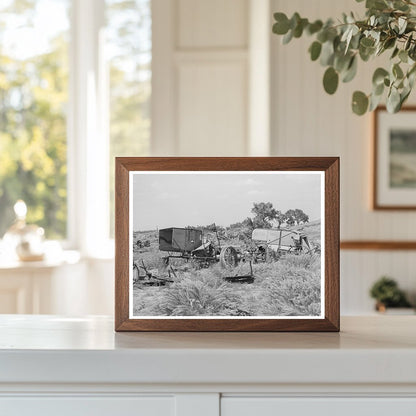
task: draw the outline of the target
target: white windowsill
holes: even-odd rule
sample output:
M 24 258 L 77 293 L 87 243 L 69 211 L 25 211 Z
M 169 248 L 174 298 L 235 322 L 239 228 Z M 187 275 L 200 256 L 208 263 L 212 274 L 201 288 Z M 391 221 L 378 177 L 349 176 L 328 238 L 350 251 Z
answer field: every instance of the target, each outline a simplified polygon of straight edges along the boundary
M 2 240 L 0 240 L 0 270 L 29 270 L 47 268 L 55 268 L 63 265 L 76 264 L 83 260 L 96 262 L 99 261 L 114 261 L 114 256 L 115 244 L 114 240 L 107 240 L 98 247 L 92 253 L 82 254 L 79 250 L 73 249 L 61 249 L 60 244 L 56 242 L 47 242 L 46 254 L 44 260 L 38 261 L 21 261 L 15 256 L 10 254 L 2 245 Z M 50 250 L 48 247 L 55 246 Z
M 60 255 L 54 257 L 46 256 L 44 260 L 38 261 L 21 261 L 6 255 L 0 256 L 0 270 L 35 270 L 44 269 L 55 268 L 63 265 L 72 264 L 76 264 L 80 262 L 81 257 L 79 252 L 75 250 L 65 250 L 58 254 Z

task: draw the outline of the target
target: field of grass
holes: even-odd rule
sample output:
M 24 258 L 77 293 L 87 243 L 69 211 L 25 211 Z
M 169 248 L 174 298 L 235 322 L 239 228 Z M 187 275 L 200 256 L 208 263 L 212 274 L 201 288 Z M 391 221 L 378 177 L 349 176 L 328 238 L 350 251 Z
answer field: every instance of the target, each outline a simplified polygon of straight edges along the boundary
M 250 273 L 249 264 L 243 262 L 232 270 L 223 269 L 218 262 L 207 268 L 200 268 L 192 261 L 187 262 L 181 259 L 170 260 L 170 264 L 175 271 L 176 276 L 171 276 L 174 283 L 159 287 L 146 286 L 139 282 L 134 284 L 133 293 L 133 316 L 258 316 L 319 316 L 321 311 L 321 271 L 320 254 L 288 254 L 273 262 L 253 264 L 254 283 L 231 283 L 224 280 L 226 276 L 245 275 Z M 169 268 L 161 258 L 166 254 L 158 250 L 158 231 L 134 232 L 134 244 L 138 239 L 150 241 L 150 247 L 134 248 L 134 262 L 139 263 L 144 262 L 148 271 L 159 277 L 168 277 Z M 245 238 L 240 236 L 244 230 L 225 230 L 223 244 L 230 244 L 244 248 L 251 243 Z M 320 222 L 304 225 L 303 230 L 313 244 L 320 242 Z

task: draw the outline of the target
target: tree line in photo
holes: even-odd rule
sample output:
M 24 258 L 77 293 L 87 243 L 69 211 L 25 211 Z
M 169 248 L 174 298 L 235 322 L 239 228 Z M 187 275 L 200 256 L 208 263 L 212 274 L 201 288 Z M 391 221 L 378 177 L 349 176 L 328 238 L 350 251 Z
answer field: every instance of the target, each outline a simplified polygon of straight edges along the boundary
M 288 226 L 294 226 L 304 224 L 309 222 L 309 217 L 302 209 L 290 209 L 285 212 L 283 212 L 275 208 L 271 202 L 261 202 L 257 203 L 254 203 L 251 211 L 254 215 L 243 220 L 243 221 L 231 224 L 226 228 L 233 229 L 239 228 L 242 229 L 248 229 L 252 230 L 256 228 L 265 228 L 269 229 L 275 227 L 280 228 L 284 223 Z M 206 226 L 189 226 L 186 228 L 200 228 L 209 231 L 219 231 L 224 229 L 214 223 Z

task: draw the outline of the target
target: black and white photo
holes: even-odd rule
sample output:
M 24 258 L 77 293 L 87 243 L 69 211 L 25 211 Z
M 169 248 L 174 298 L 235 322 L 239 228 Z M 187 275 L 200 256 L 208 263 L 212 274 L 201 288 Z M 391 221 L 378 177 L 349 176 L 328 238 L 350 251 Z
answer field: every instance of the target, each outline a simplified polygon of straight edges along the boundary
M 130 319 L 163 318 L 224 318 L 321 318 L 325 317 L 324 292 L 324 226 L 325 174 L 321 171 L 291 171 L 271 172 L 225 171 L 173 172 L 133 171 L 128 174 L 130 179 L 129 203 L 130 207 L 129 234 L 129 311 Z

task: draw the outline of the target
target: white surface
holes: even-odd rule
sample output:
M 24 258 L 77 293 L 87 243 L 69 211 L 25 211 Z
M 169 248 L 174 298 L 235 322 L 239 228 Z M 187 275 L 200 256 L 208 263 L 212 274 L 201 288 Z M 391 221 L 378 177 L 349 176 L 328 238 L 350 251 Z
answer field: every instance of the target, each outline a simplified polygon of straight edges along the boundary
M 230 384 L 283 383 L 416 383 L 416 317 L 377 316 L 356 318 L 350 317 L 342 319 L 342 333 L 251 333 L 247 334 L 215 333 L 113 333 L 113 320 L 98 317 L 77 319 L 42 316 L 3 316 L 0 321 L 0 369 L 0 382 L 85 383 L 123 383 L 189 384 L 224 383 Z

